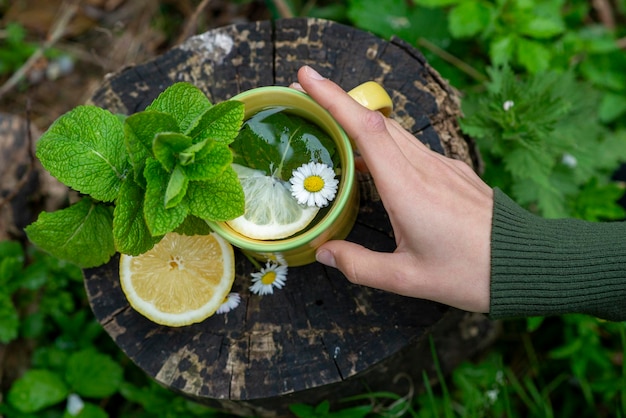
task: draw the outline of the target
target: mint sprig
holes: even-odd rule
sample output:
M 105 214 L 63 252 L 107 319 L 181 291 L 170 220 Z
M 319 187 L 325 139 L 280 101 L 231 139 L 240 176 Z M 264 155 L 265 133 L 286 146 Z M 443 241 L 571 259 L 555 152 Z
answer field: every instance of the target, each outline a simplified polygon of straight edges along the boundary
M 107 262 L 115 251 L 138 256 L 150 249 L 168 232 L 174 231 L 190 234 L 205 234 L 211 232 L 205 221 L 224 221 L 240 216 L 244 210 L 243 190 L 231 166 L 233 154 L 229 147 L 239 132 L 243 121 L 244 105 L 230 100 L 213 106 L 203 92 L 189 83 L 178 83 L 169 87 L 143 111 L 127 117 L 121 117 L 95 106 L 80 106 L 61 116 L 43 135 L 38 144 L 37 155 L 43 166 L 55 177 L 84 196 L 77 204 L 53 213 L 42 213 L 37 221 L 25 228 L 30 240 L 55 256 L 75 263 L 82 267 L 93 267 Z

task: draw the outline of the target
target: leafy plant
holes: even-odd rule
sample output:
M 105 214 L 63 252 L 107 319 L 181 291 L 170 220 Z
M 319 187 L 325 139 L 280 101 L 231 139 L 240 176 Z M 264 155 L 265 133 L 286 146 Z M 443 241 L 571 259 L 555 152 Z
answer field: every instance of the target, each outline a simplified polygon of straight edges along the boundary
M 419 0 L 418 4 L 428 7 L 451 6 L 448 15 L 448 30 L 453 38 L 458 39 L 476 38 L 481 44 L 482 50 L 488 52 L 491 64 L 496 66 L 505 64 L 518 65 L 531 73 L 546 71 L 555 57 L 556 52 L 549 43 L 565 32 L 566 27 L 562 10 L 563 2 L 559 0 L 541 1 L 517 1 L 501 0 L 497 1 L 477 0 Z
M 290 410 L 299 418 L 362 418 L 367 416 L 371 412 L 372 408 L 371 406 L 359 406 L 342 409 L 343 410 L 332 412 L 330 410 L 330 404 L 328 401 L 324 401 L 316 406 L 311 406 L 303 404 L 294 404 L 290 406 Z
M 624 217 L 624 212 L 616 203 L 618 195 L 616 187 L 608 184 L 611 173 L 622 159 L 626 159 L 626 144 L 604 139 L 605 130 L 598 120 L 597 113 L 599 97 L 587 84 L 576 81 L 570 72 L 563 74 L 548 72 L 521 79 L 515 76 L 509 67 L 489 70 L 491 81 L 486 85 L 487 93 L 479 97 L 473 96 L 463 103 L 466 117 L 460 121 L 464 132 L 478 140 L 481 153 L 486 160 L 485 180 L 492 185 L 501 187 L 521 204 L 534 209 L 544 217 L 565 217 L 584 212 L 585 199 L 579 194 L 585 189 L 587 193 L 602 194 L 612 198 L 605 201 L 602 209 L 596 206 L 594 218 L 615 219 Z M 593 205 L 599 205 L 602 201 L 594 200 Z
M 366 12 L 377 8 L 374 0 L 347 0 L 349 21 L 355 26 L 385 37 L 395 35 L 420 48 L 432 66 L 462 92 L 463 109 L 468 118 L 461 121 L 466 133 L 476 138 L 485 162 L 485 180 L 491 185 L 500 187 L 530 209 L 544 216 L 565 216 L 597 221 L 624 219 L 624 209 L 615 203 L 624 193 L 624 186 L 612 180 L 612 174 L 625 159 L 626 129 L 626 56 L 623 51 L 623 40 L 626 35 L 626 9 L 622 2 L 607 4 L 615 23 L 614 27 L 604 23 L 594 8 L 597 3 L 580 0 L 416 0 L 412 2 L 393 0 L 383 3 L 393 16 L 398 9 L 407 17 L 425 8 L 442 13 L 422 26 L 408 25 L 403 29 L 390 27 L 390 19 L 382 9 L 370 15 Z M 555 318 L 532 318 L 504 323 L 505 334 L 485 359 L 463 365 L 453 372 L 451 393 L 426 386 L 426 392 L 415 399 L 424 416 L 570 416 L 583 413 L 598 416 L 626 416 L 626 395 L 607 388 L 621 388 L 626 375 L 620 353 L 624 351 L 624 326 L 580 315 Z M 486 403 L 486 393 L 494 394 L 494 381 L 501 382 L 495 403 Z
M 217 418 L 222 415 L 211 409 L 182 398 L 152 382 L 128 360 L 104 333 L 102 328 L 90 312 L 84 290 L 81 271 L 78 267 L 31 248 L 26 252 L 17 241 L 0 241 L 0 340 L 4 346 L 5 353 L 16 350 L 33 350 L 26 364 L 7 364 L 11 368 L 27 368 L 14 382 L 6 381 L 11 386 L 2 395 L 3 401 L 0 405 L 0 415 L 7 418 L 69 417 L 94 418 L 116 417 L 121 418 L 191 417 L 196 416 Z
M 233 219 L 243 213 L 244 203 L 243 190 L 231 165 L 233 155 L 228 146 L 238 134 L 243 118 L 243 103 L 228 101 L 213 106 L 199 89 L 187 83 L 178 83 L 169 87 L 143 111 L 127 117 L 116 115 L 95 106 L 79 106 L 59 118 L 42 136 L 37 147 L 37 156 L 43 165 L 53 176 L 85 196 L 70 207 L 51 213 L 42 213 L 37 221 L 26 228 L 29 240 L 57 257 L 71 261 L 83 267 L 95 266 L 106 262 L 115 251 L 137 256 L 148 250 L 167 233 L 173 231 L 190 234 L 209 233 L 206 221 L 221 221 Z

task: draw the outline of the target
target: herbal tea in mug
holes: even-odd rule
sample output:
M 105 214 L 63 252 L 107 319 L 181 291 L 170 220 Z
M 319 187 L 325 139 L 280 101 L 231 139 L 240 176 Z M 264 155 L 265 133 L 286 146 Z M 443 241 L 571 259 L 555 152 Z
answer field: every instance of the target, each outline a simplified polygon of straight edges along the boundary
M 261 260 L 266 260 L 268 255 L 279 254 L 289 266 L 305 265 L 315 261 L 315 250 L 327 240 L 345 238 L 354 224 L 358 210 L 358 190 L 355 178 L 354 156 L 350 140 L 330 114 L 306 94 L 286 87 L 260 87 L 237 95 L 232 99 L 245 103 L 245 122 L 239 135 L 231 145 L 234 166 L 245 193 L 245 212 L 243 216 L 226 222 L 209 223 L 212 229 L 232 244 L 248 254 Z M 369 100 L 366 105 L 372 109 L 390 109 L 391 99 L 377 83 L 366 83 L 353 90 Z
M 315 124 L 283 107 L 271 107 L 257 113 L 245 122 L 239 135 L 231 145 L 234 156 L 234 167 L 242 184 L 246 198 L 245 214 L 227 223 L 231 228 L 247 237 L 262 240 L 284 239 L 305 230 L 310 223 L 324 216 L 335 197 L 339 181 L 335 176 L 340 173 L 339 160 L 334 142 L 327 133 Z

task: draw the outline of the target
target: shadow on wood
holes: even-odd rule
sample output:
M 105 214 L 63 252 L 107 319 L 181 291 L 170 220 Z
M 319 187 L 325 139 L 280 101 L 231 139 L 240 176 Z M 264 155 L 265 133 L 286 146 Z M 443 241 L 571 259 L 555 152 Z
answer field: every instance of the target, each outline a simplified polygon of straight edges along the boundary
M 238 415 L 288 416 L 291 403 L 316 404 L 326 399 L 332 402 L 371 390 L 409 391 L 407 381 L 396 376 L 408 376 L 417 386 L 423 370 L 433 371 L 428 337 L 433 337 L 443 366 L 448 369 L 487 345 L 493 327 L 484 317 L 468 314 L 436 303 L 408 298 L 350 284 L 339 271 L 316 264 L 290 269 L 287 287 L 268 298 L 250 294 L 248 287 L 253 266 L 238 253 L 234 290 L 242 294 L 242 306 L 225 315 L 216 315 L 199 324 L 180 328 L 167 328 L 152 323 L 130 308 L 119 286 L 118 256 L 106 265 L 85 271 L 86 286 L 93 312 L 113 339 L 134 362 L 163 385 L 201 402 Z M 460 111 L 456 93 L 427 63 L 418 51 L 400 40 L 385 41 L 367 33 L 328 21 L 313 19 L 293 19 L 228 26 L 198 35 L 156 59 L 109 76 L 92 98 L 92 103 L 116 112 L 130 114 L 144 109 L 163 89 L 177 81 L 188 81 L 202 89 L 215 104 L 245 90 L 266 85 L 290 85 L 301 65 L 311 65 L 347 90 L 367 80 L 379 81 L 393 97 L 395 108 L 393 117 L 433 150 L 466 162 L 478 170 L 478 156 L 473 145 L 460 135 L 457 122 Z M 348 239 L 378 251 L 393 252 L 395 243 L 390 223 L 370 177 L 360 176 L 361 206 L 357 223 Z

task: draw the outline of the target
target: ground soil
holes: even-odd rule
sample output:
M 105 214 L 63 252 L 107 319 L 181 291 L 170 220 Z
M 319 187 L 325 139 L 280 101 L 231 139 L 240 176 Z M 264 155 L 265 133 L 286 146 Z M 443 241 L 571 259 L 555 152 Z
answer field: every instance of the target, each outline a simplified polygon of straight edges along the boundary
M 20 23 L 26 30 L 26 43 L 35 47 L 50 43 L 50 54 L 67 56 L 61 65 L 53 57 L 44 57 L 25 67 L 25 77 L 6 92 L 0 93 L 0 112 L 23 116 L 28 113 L 31 123 L 41 131 L 45 131 L 52 121 L 65 112 L 87 100 L 107 73 L 118 71 L 126 66 L 144 62 L 181 42 L 189 36 L 214 28 L 238 22 L 267 19 L 271 16 L 264 1 L 192 0 L 10 0 L 0 0 L 0 51 L 5 43 L 5 29 L 10 22 Z M 9 79 L 10 74 L 0 74 L 0 92 Z M 71 18 L 63 25 L 63 17 L 69 14 Z M 64 67 L 68 62 L 67 57 L 71 62 L 70 68 Z

